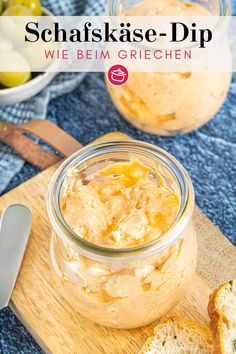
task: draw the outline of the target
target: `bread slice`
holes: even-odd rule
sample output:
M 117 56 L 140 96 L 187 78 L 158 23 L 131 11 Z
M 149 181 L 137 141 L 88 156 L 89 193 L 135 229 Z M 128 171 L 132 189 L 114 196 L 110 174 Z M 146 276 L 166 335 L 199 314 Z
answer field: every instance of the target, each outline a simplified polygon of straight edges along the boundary
M 208 312 L 211 320 L 210 323 L 211 328 L 214 342 L 214 353 L 221 354 L 232 354 L 236 353 L 236 279 L 223 284 L 214 291 L 210 298 L 208 306 Z
M 213 346 L 211 333 L 209 328 L 197 322 L 179 317 L 175 316 L 167 316 L 161 320 L 154 330 L 154 336 L 150 337 L 144 345 L 139 354 L 190 354 L 212 354 L 213 350 Z

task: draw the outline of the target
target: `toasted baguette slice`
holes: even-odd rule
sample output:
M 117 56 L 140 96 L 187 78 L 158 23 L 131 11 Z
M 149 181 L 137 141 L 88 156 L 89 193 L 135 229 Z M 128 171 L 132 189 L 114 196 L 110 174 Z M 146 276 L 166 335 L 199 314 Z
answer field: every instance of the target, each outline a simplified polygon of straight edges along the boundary
M 154 330 L 154 336 L 150 337 L 144 345 L 139 354 L 186 354 L 194 353 L 195 354 L 212 354 L 213 350 L 213 345 L 212 340 L 211 333 L 209 328 L 197 322 L 185 319 L 180 317 L 174 316 L 168 316 L 161 320 Z
M 236 280 L 232 280 L 222 285 L 217 289 L 213 293 L 210 297 L 208 308 L 208 312 L 211 320 L 210 325 L 212 332 L 214 343 L 214 353 L 221 354 L 231 354 L 236 353 Z

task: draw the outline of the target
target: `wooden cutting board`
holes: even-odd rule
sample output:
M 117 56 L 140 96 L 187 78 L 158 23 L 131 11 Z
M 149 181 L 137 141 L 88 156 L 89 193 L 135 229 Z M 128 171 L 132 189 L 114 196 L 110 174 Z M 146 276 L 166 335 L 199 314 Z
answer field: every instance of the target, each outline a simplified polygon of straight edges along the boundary
M 131 330 L 119 330 L 109 329 L 95 324 L 76 313 L 57 288 L 55 278 L 56 276 L 50 265 L 49 253 L 50 227 L 45 204 L 46 194 L 49 181 L 57 167 L 53 166 L 1 197 L 0 202 L 0 212 L 9 205 L 15 203 L 23 203 L 31 208 L 33 217 L 33 226 L 26 252 L 12 297 L 10 307 L 46 353 L 67 354 L 132 354 L 137 353 L 144 343 L 148 336 L 152 335 L 154 324 L 142 328 Z M 190 285 L 181 301 L 173 311 L 174 313 L 198 320 L 204 323 L 208 323 L 207 307 L 208 299 L 211 290 L 228 279 L 236 278 L 236 249 L 196 206 L 194 213 L 194 220 L 198 236 L 199 253 L 198 274 L 195 274 Z M 114 137 L 125 136 L 114 133 Z

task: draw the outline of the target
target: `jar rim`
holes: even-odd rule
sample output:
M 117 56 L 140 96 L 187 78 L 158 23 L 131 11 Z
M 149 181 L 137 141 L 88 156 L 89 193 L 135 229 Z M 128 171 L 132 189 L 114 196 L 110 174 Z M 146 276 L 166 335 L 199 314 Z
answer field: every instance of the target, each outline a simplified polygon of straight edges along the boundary
M 219 12 L 218 16 L 230 16 L 232 12 L 231 0 L 217 0 L 219 4 L 220 14 Z M 116 10 L 118 6 L 120 0 L 109 0 L 108 3 L 108 15 L 111 16 L 117 16 L 117 14 Z
M 150 256 L 155 254 L 170 246 L 179 236 L 192 217 L 194 205 L 194 192 L 191 180 L 188 174 L 181 164 L 170 154 L 164 150 L 154 145 L 136 140 L 111 140 L 100 143 L 93 143 L 79 150 L 63 162 L 53 176 L 48 187 L 47 204 L 48 215 L 52 226 L 56 233 L 64 239 L 72 241 L 73 245 L 80 250 L 81 254 L 97 260 L 103 260 L 126 261 L 130 261 Z M 115 152 L 141 153 L 144 156 L 148 157 L 162 164 L 172 175 L 178 184 L 180 191 L 180 207 L 177 215 L 171 226 L 159 237 L 147 243 L 133 247 L 125 248 L 114 248 L 104 247 L 90 242 L 82 238 L 72 230 L 66 222 L 62 214 L 60 206 L 60 196 L 61 188 L 67 174 L 68 170 L 83 163 L 91 158 L 97 157 L 106 154 L 111 154 Z
M 219 35 L 221 28 L 225 29 L 224 21 L 225 23 L 224 18 L 232 15 L 232 9 L 231 0 L 217 0 L 217 1 L 219 5 L 219 9 L 220 13 L 217 15 L 211 15 L 214 16 L 218 16 L 219 18 L 214 28 L 213 27 L 213 31 L 214 33 Z M 119 3 L 120 0 L 108 0 L 107 8 L 108 16 L 111 16 L 115 17 L 119 15 L 117 15 L 117 10 Z M 189 48 L 193 48 L 197 45 L 194 44 L 189 46 L 187 47 Z

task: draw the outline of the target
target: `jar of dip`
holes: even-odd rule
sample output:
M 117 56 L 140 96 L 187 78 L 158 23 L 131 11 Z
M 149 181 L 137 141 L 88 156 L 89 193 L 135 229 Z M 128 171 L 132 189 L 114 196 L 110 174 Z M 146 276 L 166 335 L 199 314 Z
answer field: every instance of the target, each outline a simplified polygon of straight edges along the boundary
M 107 81 L 107 87 L 114 104 L 125 119 L 138 128 L 152 134 L 167 136 L 186 133 L 198 128 L 210 120 L 220 108 L 224 101 L 228 92 L 231 80 L 231 72 L 147 72 L 130 72 L 128 82 L 122 86 L 114 86 Z M 230 16 L 230 0 L 199 0 L 195 1 L 167 0 L 110 0 L 108 7 L 110 16 L 115 16 L 123 14 L 129 16 L 203 16 L 211 15 L 214 16 Z M 228 44 L 225 40 L 225 44 L 222 43 L 220 50 L 228 53 Z
M 196 268 L 197 254 L 197 247 L 195 231 L 191 220 L 194 206 L 194 193 L 191 181 L 187 173 L 177 160 L 165 151 L 153 145 L 138 141 L 119 140 L 92 144 L 78 151 L 64 162 L 55 173 L 49 185 L 47 205 L 48 213 L 52 227 L 51 250 L 51 261 L 58 278 L 59 289 L 77 312 L 95 322 L 107 326 L 117 328 L 133 328 L 146 325 L 164 315 L 174 307 L 183 294 Z

